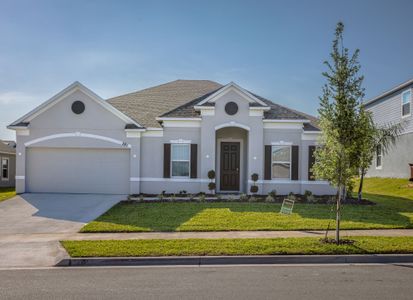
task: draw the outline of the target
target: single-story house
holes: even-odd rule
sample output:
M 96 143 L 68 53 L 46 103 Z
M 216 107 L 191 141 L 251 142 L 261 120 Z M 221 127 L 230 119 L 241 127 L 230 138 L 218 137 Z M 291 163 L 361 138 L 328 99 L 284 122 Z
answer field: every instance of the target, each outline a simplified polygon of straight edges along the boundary
M 4 141 L 0 140 L 0 168 L 1 166 L 0 173 L 0 187 L 15 187 L 15 177 L 16 157 L 15 146 L 14 142 L 8 141 Z
M 413 78 L 393 88 L 366 102 L 365 106 L 368 111 L 372 112 L 373 119 L 377 125 L 388 125 L 401 123 L 403 127 L 403 131 L 397 140 L 395 145 L 385 154 L 380 145 L 376 151 L 376 156 L 371 167 L 367 172 L 367 176 L 376 177 L 411 178 L 411 172 L 409 164 L 413 164 L 413 127 L 412 110 Z
M 137 193 L 158 194 L 164 191 L 170 193 L 185 191 L 189 193 L 208 192 L 208 171 L 216 170 L 216 192 L 248 193 L 252 183 L 251 174 L 258 173 L 259 194 L 265 194 L 275 189 L 279 194 L 300 193 L 309 190 L 316 194 L 331 194 L 336 191 L 327 182 L 314 180 L 311 171 L 314 150 L 320 133 L 314 117 L 280 105 L 252 93 L 232 82 L 226 85 L 206 80 L 179 80 L 105 100 L 78 82 L 74 83 L 7 127 L 16 131 L 17 143 L 17 193 L 32 192 L 135 194 Z

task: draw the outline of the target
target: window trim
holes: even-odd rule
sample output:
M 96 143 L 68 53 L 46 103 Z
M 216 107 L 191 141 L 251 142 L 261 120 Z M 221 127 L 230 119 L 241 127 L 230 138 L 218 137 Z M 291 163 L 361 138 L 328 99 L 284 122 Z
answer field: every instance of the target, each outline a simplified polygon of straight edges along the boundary
M 2 181 L 9 181 L 10 179 L 10 158 L 6 157 L 1 157 L 1 175 L 0 173 Z M 7 175 L 8 175 L 7 177 L 3 177 L 3 172 L 4 168 L 3 164 L 3 160 L 7 160 Z
M 191 143 L 171 143 L 171 147 L 170 164 L 170 178 L 190 178 L 191 172 Z M 174 160 L 173 157 L 173 151 L 174 145 L 184 145 L 188 146 L 189 150 L 189 156 L 188 160 Z M 173 176 L 173 162 L 188 162 L 188 176 Z
M 375 162 L 376 169 L 381 170 L 383 165 L 383 155 L 382 146 L 380 145 L 378 145 L 376 149 Z M 380 165 L 377 164 L 378 157 L 380 157 Z M 379 152 L 378 149 L 380 149 L 380 153 L 377 152 Z
M 272 144 L 271 147 L 271 180 L 276 181 L 291 180 L 292 170 L 292 145 L 280 144 Z M 274 162 L 275 163 L 287 163 L 290 165 L 289 172 L 289 177 L 287 178 L 274 178 L 273 169 Z M 274 161 L 273 158 L 273 151 L 274 147 L 284 147 L 289 148 L 289 161 Z
M 412 89 L 407 89 L 401 93 L 401 116 L 402 118 L 406 118 L 410 116 L 411 116 L 412 102 Z M 409 113 L 405 115 L 403 115 L 403 106 L 408 103 L 404 103 L 403 102 L 403 97 L 406 93 L 410 93 L 410 98 L 408 104 L 409 104 Z

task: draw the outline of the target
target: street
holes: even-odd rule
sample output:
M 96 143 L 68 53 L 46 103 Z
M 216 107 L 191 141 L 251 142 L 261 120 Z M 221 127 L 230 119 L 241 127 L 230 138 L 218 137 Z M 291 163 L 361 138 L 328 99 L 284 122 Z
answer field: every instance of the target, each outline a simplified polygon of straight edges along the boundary
M 407 265 L 326 265 L 264 266 L 158 267 L 90 268 L 7 269 L 0 270 L 0 299 L 163 299 L 333 299 L 412 299 L 413 287 L 413 264 Z

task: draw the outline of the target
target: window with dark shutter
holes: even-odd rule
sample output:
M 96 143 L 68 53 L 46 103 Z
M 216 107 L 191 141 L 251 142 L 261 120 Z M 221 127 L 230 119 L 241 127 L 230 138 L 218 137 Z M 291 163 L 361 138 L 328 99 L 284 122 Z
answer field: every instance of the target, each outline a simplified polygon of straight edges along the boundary
M 264 166 L 264 180 L 271 180 L 271 170 L 272 166 L 271 153 L 272 146 L 270 145 L 265 145 Z
M 197 178 L 197 144 L 191 144 L 191 160 L 190 173 L 190 178 Z
M 164 144 L 164 168 L 163 175 L 164 173 L 164 178 L 170 178 L 170 172 L 171 150 L 171 144 Z
M 308 149 L 308 180 L 310 181 L 314 181 L 315 179 L 314 175 L 312 171 L 312 168 L 315 162 L 314 151 L 315 153 L 316 147 L 317 146 L 310 145 Z
M 299 178 L 299 147 L 298 145 L 294 145 L 292 146 L 291 147 L 291 180 L 298 180 Z

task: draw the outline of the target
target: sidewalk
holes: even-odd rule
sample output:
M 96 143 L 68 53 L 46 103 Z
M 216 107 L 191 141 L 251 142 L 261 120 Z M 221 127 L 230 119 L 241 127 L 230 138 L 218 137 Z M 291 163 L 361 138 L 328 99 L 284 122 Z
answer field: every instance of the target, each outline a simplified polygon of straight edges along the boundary
M 206 239 L 233 238 L 274 238 L 305 237 L 323 237 L 326 231 L 225 231 L 223 232 L 153 232 L 131 233 L 68 233 L 20 234 L 0 235 L 0 241 L 4 243 L 23 242 L 44 242 L 64 240 L 120 240 L 143 239 L 191 239 L 195 238 Z M 413 229 L 390 229 L 386 230 L 344 230 L 340 231 L 342 237 L 351 236 L 384 236 L 388 237 L 395 236 L 413 236 Z M 328 236 L 334 236 L 335 232 L 331 229 Z

